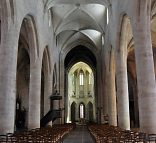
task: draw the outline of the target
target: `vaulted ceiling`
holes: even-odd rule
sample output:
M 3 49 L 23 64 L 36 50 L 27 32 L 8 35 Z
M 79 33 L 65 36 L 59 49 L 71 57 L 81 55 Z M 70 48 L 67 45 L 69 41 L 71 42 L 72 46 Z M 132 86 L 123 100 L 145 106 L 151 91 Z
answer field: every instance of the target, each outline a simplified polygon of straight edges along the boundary
M 106 25 L 107 25 L 107 10 L 106 6 L 110 4 L 109 0 L 49 0 L 45 1 L 45 7 L 46 9 L 51 11 L 52 17 L 52 23 L 55 35 L 57 36 L 59 41 L 58 43 L 61 43 L 62 48 L 65 44 L 74 42 L 76 40 L 80 40 L 82 39 L 92 44 L 97 47 L 101 47 L 102 42 L 104 37 Z

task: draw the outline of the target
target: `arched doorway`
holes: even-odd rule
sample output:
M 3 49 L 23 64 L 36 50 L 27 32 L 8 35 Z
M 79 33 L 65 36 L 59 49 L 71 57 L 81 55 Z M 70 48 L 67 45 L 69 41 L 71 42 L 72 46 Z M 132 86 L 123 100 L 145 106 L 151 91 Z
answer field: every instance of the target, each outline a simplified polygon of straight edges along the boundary
M 74 101 L 71 105 L 71 121 L 72 123 L 76 121 L 76 103 Z
M 93 122 L 93 105 L 90 101 L 87 106 L 88 110 L 88 122 Z
M 23 129 L 28 128 L 28 118 L 29 100 L 29 91 L 30 73 L 30 49 L 28 39 L 26 36 L 26 33 L 28 32 L 25 31 L 27 26 L 26 19 L 24 19 L 21 27 L 18 46 L 17 66 L 16 81 L 16 113 L 15 124 L 16 130 L 20 130 Z
M 90 107 L 90 117 L 92 118 L 91 120 L 95 119 L 95 90 L 94 79 L 94 75 L 93 71 L 89 65 L 83 62 L 77 62 L 77 63 L 73 65 L 70 69 L 68 73 L 68 104 L 73 102 L 77 104 L 79 106 L 74 110 L 76 110 L 75 115 L 75 121 L 78 121 L 82 119 L 88 121 L 88 110 Z M 74 106 L 68 106 L 68 111 L 71 111 L 71 108 Z M 86 108 L 88 103 L 88 102 L 93 104 L 91 106 L 89 103 L 89 107 L 87 108 Z M 72 116 L 72 114 L 68 113 L 68 118 L 69 120 L 71 115 Z M 72 119 L 72 117 L 70 118 Z
M 36 32 L 35 22 L 32 16 L 31 15 L 27 15 L 23 20 L 21 26 L 19 38 L 19 43 L 18 47 L 19 47 L 18 51 L 17 64 L 17 74 L 16 78 L 17 78 L 19 77 L 18 72 L 19 67 L 21 67 L 21 70 L 23 70 L 23 74 L 25 74 L 25 79 L 27 80 L 27 84 L 23 84 L 25 82 L 24 80 L 20 80 L 21 83 L 17 82 L 17 96 L 19 93 L 19 87 L 23 90 L 20 94 L 22 94 L 22 97 L 24 97 L 24 100 L 20 103 L 23 103 L 24 110 L 26 110 L 26 116 L 25 123 L 25 127 L 30 129 L 33 128 L 38 127 L 40 126 L 39 121 L 40 123 L 40 89 L 40 80 L 41 82 L 40 75 L 40 66 L 39 60 L 37 60 L 39 55 L 37 39 L 37 34 L 36 36 L 37 30 Z M 24 50 L 28 52 L 20 52 L 20 49 L 26 49 Z M 27 62 L 27 69 L 25 69 L 26 67 L 25 63 Z M 27 57 L 22 57 L 25 55 L 27 55 Z M 17 79 L 17 80 L 18 81 L 20 79 Z M 22 87 L 21 87 L 22 85 L 24 86 Z M 20 99 L 16 98 L 18 99 L 17 101 Z M 28 54 L 23 54 L 26 53 Z
M 74 48 L 67 54 L 64 62 L 65 70 L 65 116 L 65 121 L 67 122 L 71 122 L 70 119 L 71 119 L 70 110 L 71 112 L 70 108 L 71 108 L 69 103 L 75 102 L 78 106 L 76 108 L 76 121 L 78 121 L 80 120 L 79 105 L 83 102 L 85 106 L 85 108 L 84 112 L 88 114 L 86 110 L 88 108 L 86 108 L 89 101 L 93 103 L 93 114 L 94 122 L 96 122 L 96 108 L 97 104 L 95 104 L 97 101 L 97 90 L 96 85 L 97 81 L 96 76 L 96 59 L 94 55 L 89 49 L 81 45 Z M 87 115 L 85 115 L 85 120 L 87 120 Z
M 128 129 L 135 127 L 138 127 L 139 116 L 138 105 L 137 85 L 136 65 L 135 58 L 135 44 L 134 42 L 132 28 L 130 19 L 127 15 L 123 15 L 121 26 L 121 28 L 120 45 L 117 54 L 118 55 L 117 60 L 117 75 L 116 73 L 117 79 L 117 87 L 118 107 L 118 119 L 119 125 L 121 128 Z

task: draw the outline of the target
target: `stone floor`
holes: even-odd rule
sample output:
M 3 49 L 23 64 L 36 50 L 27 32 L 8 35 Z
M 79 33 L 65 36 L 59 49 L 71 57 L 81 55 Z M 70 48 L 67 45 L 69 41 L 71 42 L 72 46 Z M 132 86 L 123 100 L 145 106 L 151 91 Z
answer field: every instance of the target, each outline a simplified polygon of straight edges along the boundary
M 72 132 L 65 136 L 64 141 L 63 139 L 63 143 L 95 143 L 92 138 L 88 131 L 86 126 L 81 126 L 83 125 L 79 126 L 81 125 L 77 125 L 76 129 L 72 131 Z

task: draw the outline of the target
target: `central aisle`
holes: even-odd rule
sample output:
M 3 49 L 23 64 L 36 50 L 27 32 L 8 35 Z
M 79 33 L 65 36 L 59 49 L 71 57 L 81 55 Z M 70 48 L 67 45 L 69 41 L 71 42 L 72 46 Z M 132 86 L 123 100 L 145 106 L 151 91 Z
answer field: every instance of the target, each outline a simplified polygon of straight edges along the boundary
M 83 126 L 77 125 L 75 130 L 74 130 L 71 132 L 66 136 L 65 137 L 63 141 L 63 143 L 94 143 L 94 142 L 89 132 L 90 131 L 88 131 L 86 126 Z

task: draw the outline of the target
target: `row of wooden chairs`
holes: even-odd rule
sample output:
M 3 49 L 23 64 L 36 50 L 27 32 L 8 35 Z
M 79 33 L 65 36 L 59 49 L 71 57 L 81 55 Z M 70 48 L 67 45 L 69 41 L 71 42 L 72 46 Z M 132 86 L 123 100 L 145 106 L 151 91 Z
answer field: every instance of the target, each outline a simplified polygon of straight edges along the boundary
M 92 136 L 95 140 L 96 143 L 156 143 L 156 134 L 149 134 L 141 132 L 128 130 L 124 130 L 120 128 L 115 126 L 105 125 L 99 125 L 96 124 L 88 126 L 88 128 Z
M 62 125 L 53 125 L 52 127 L 38 128 L 27 131 L 25 131 L 18 133 L 13 133 L 15 134 L 9 133 L 5 135 L 0 135 L 0 143 L 62 143 L 63 137 L 71 131 L 74 127 L 74 125 L 72 124 L 66 124 Z

